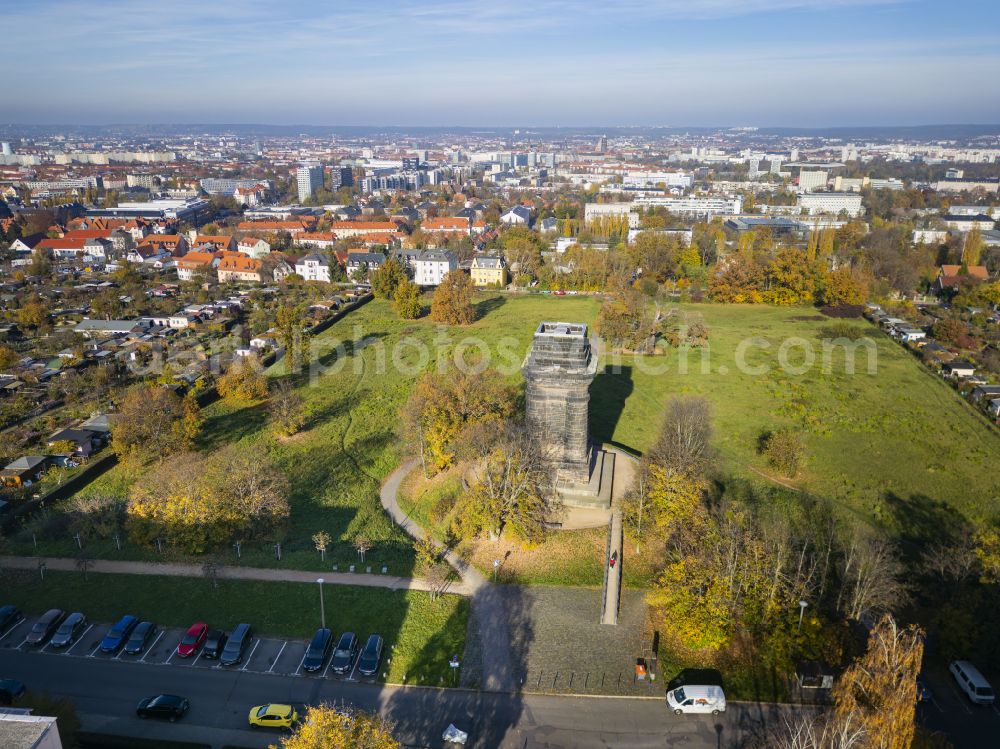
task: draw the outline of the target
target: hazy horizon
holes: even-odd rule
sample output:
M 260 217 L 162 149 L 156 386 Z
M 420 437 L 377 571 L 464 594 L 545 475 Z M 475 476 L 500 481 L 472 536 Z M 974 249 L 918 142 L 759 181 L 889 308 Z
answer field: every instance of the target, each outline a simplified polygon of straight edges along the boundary
M 147 0 L 97 0 L 83 5 L 60 0 L 43 0 L 6 8 L 7 52 L 14 69 L 5 81 L 8 97 L 5 118 L 26 124 L 273 123 L 280 126 L 308 123 L 410 123 L 399 127 L 556 127 L 562 123 L 589 122 L 575 127 L 740 127 L 899 127 L 956 122 L 985 125 L 1000 121 L 1000 8 L 986 0 L 959 0 L 946 6 L 927 0 L 728 0 L 593 3 L 510 1 L 506 3 L 391 0 L 381 5 L 347 4 L 335 8 L 313 1 L 283 7 L 262 0 L 210 3 L 180 0 L 167 6 Z

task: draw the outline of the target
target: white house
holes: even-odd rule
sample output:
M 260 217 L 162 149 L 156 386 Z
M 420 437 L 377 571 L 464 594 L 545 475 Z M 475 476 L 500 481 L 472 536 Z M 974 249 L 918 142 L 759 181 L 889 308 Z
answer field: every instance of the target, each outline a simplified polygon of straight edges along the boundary
M 238 241 L 237 246 L 237 250 L 253 258 L 260 259 L 271 252 L 271 247 L 269 243 L 262 239 L 251 237 L 246 237 Z
M 295 266 L 295 272 L 305 280 L 310 281 L 315 281 L 330 282 L 330 267 L 329 260 L 325 257 L 317 253 L 312 253 L 297 260 Z
M 434 286 L 439 285 L 446 274 L 458 268 L 458 259 L 451 251 L 433 250 L 428 250 L 421 253 L 413 260 L 412 265 L 415 275 L 414 279 L 416 284 L 422 286 Z
M 531 212 L 526 206 L 516 205 L 507 210 L 500 218 L 500 222 L 508 225 L 529 226 L 531 221 Z

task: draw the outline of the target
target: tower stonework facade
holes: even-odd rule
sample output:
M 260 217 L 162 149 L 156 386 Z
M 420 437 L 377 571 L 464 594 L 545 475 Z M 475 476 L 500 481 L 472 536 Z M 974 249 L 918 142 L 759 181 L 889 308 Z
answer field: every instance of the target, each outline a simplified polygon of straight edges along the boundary
M 601 475 L 605 466 L 604 451 L 592 449 L 588 439 L 589 389 L 596 374 L 598 363 L 596 354 L 592 351 L 586 324 L 542 321 L 535 331 L 532 346 L 521 368 L 526 382 L 526 414 L 528 422 L 539 432 L 553 465 L 556 491 L 566 504 L 588 506 L 603 505 L 610 486 L 601 491 Z

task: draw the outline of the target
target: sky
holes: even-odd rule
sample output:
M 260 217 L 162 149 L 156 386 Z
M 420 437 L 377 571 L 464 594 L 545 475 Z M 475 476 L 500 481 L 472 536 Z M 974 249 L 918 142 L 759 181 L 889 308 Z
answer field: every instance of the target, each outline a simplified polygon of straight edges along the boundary
M 995 0 L 626 0 L 386 0 L 362 2 L 351 0 L 42 0 L 11 2 L 1 12 L 6 68 L 0 79 L 0 122 L 46 124 L 177 123 L 242 123 L 336 125 L 581 126 L 781 126 L 904 125 L 1000 122 L 1000 3 Z

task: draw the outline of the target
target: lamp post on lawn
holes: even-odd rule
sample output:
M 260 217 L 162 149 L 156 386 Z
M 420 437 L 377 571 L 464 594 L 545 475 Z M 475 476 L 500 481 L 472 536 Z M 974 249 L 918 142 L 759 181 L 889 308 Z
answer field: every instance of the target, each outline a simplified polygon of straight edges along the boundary
M 808 604 L 805 600 L 800 600 L 799 603 L 800 610 L 800 614 L 797 631 L 800 631 L 803 618 L 804 612 Z
M 324 578 L 318 578 L 317 583 L 319 584 L 320 592 L 321 625 L 321 627 L 325 629 L 325 616 L 324 601 L 323 588 Z

